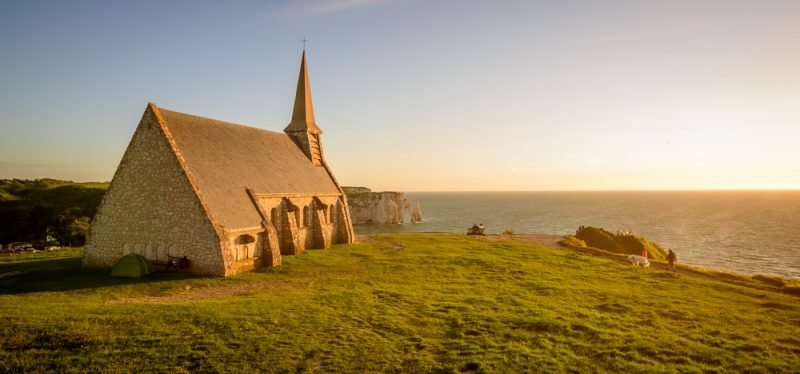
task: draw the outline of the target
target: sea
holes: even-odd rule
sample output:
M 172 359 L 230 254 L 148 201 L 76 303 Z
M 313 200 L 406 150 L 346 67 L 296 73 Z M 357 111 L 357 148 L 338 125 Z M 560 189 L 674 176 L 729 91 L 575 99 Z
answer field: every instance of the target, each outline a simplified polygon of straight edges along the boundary
M 434 232 L 465 233 L 472 224 L 484 224 L 487 233 L 500 233 L 508 229 L 518 233 L 572 235 L 579 226 L 601 227 L 613 232 L 628 231 L 647 237 L 666 249 L 674 249 L 680 262 L 715 269 L 747 274 L 761 274 L 800 279 L 800 191 L 647 191 L 643 192 L 407 192 L 406 197 L 413 204 L 420 203 L 424 221 L 416 224 L 356 226 L 356 234 L 411 232 Z

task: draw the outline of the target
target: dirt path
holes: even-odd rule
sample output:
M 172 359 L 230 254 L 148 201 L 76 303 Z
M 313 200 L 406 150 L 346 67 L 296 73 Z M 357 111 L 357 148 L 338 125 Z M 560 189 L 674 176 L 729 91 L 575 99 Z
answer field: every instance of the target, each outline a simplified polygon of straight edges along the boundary
M 187 286 L 172 293 L 161 295 L 143 296 L 129 297 L 122 299 L 109 301 L 110 304 L 129 303 L 169 303 L 190 301 L 225 297 L 243 295 L 258 291 L 269 289 L 282 289 L 303 286 L 309 286 L 313 283 L 310 279 L 302 278 L 296 278 L 289 281 L 252 282 L 244 283 L 240 283 L 207 287 L 195 287 Z
M 520 234 L 516 235 L 488 235 L 484 237 L 488 241 L 499 241 L 506 242 L 510 241 L 515 242 L 523 242 L 547 246 L 555 248 L 561 248 L 557 243 L 564 237 L 560 235 L 538 234 Z
M 267 288 L 273 288 L 270 284 L 264 283 L 252 283 L 250 284 L 245 284 L 225 286 L 206 287 L 196 288 L 188 286 L 177 292 L 165 295 L 151 296 L 144 296 L 130 297 L 118 300 L 109 301 L 110 304 L 129 303 L 169 303 L 189 301 L 212 298 L 240 295 Z
M 0 279 L 6 278 L 10 278 L 15 276 L 25 274 L 25 272 L 21 271 L 12 271 L 8 272 L 0 273 Z

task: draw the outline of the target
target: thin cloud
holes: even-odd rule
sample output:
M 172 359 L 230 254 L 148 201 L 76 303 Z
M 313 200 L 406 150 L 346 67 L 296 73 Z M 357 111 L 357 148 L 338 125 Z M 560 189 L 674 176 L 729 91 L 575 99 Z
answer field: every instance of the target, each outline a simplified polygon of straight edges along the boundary
M 255 12 L 254 17 L 250 22 L 259 23 L 267 21 L 273 22 L 275 21 L 296 20 L 307 18 L 317 17 L 329 14 L 355 10 L 377 6 L 398 1 L 396 0 L 312 0 L 308 1 L 301 1 L 289 2 L 285 5 L 273 6 L 267 6 L 260 12 Z
M 387 0 L 327 0 L 308 10 L 310 14 L 315 15 L 324 14 L 356 8 L 361 8 L 387 2 Z
M 309 5 L 295 5 L 286 10 L 285 12 L 297 17 L 313 17 L 338 12 L 369 7 L 387 3 L 393 0 L 319 0 L 313 2 Z M 304 4 L 308 3 L 300 3 Z

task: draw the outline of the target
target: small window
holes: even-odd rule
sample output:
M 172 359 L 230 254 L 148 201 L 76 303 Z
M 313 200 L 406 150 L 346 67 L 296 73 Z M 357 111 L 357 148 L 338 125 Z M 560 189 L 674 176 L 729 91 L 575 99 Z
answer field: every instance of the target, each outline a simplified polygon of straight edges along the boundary
M 236 237 L 235 244 L 242 245 L 254 243 L 256 241 L 254 236 L 246 234 Z

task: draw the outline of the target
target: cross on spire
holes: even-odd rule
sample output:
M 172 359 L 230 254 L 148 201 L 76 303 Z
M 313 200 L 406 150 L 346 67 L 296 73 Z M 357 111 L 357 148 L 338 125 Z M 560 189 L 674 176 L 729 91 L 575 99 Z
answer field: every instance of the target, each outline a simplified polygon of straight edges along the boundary
M 304 36 L 302 40 L 301 41 L 303 44 L 303 49 L 305 52 L 306 46 L 306 44 L 308 41 L 305 36 Z

